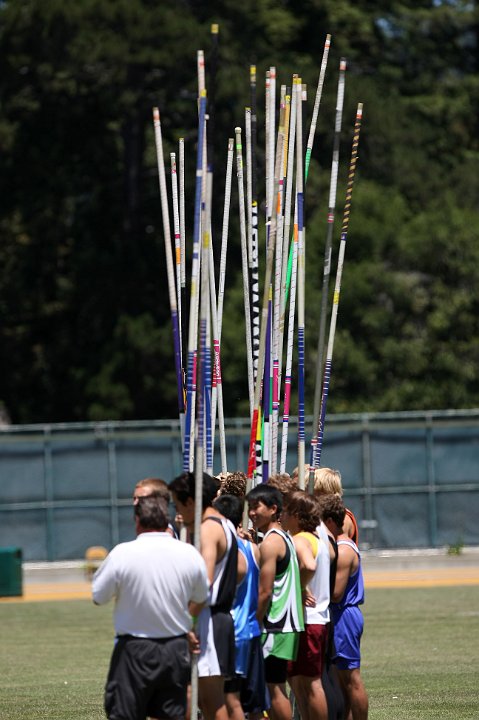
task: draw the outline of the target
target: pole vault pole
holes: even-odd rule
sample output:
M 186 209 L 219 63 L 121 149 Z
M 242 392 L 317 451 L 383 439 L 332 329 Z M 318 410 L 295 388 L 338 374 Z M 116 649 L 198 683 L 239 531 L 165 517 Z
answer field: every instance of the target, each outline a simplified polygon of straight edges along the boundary
M 321 383 L 323 371 L 326 324 L 332 249 L 332 238 L 334 225 L 339 161 L 339 152 L 344 96 L 346 61 L 342 57 L 340 64 L 336 106 L 335 128 L 333 144 L 333 150 L 327 220 L 327 233 L 324 256 L 323 277 L 318 344 L 317 348 L 315 389 L 313 409 L 313 421 L 311 441 L 310 472 L 309 482 L 314 481 L 314 468 L 317 467 L 316 456 L 317 436 L 318 432 L 321 397 Z
M 293 223 L 294 227 L 291 258 L 291 271 L 288 278 L 288 251 L 291 216 L 294 160 L 295 152 L 297 92 L 295 90 L 296 75 L 294 75 L 291 96 L 290 121 L 288 147 L 287 174 L 285 204 L 285 213 L 283 237 L 283 253 L 282 286 L 280 327 L 284 333 L 285 318 L 288 293 L 286 288 L 290 285 L 289 296 L 290 304 L 288 330 L 286 345 L 286 359 L 284 381 L 284 390 L 282 428 L 282 438 L 280 460 L 280 473 L 286 472 L 286 463 L 290 402 L 294 325 L 294 321 L 296 294 L 297 242 L 297 203 L 295 198 Z
M 185 211 L 185 151 L 184 138 L 179 138 L 179 173 L 178 177 L 179 189 L 179 212 L 180 234 L 180 251 L 181 273 L 181 297 L 182 301 L 181 326 L 181 330 L 183 369 L 183 386 L 185 386 L 185 364 L 187 341 L 187 327 L 186 286 L 186 234 Z
M 272 334 L 272 399 L 270 456 L 269 473 L 275 475 L 277 471 L 279 406 L 280 396 L 280 364 L 282 360 L 282 349 L 283 335 L 280 329 L 282 274 L 283 226 L 285 167 L 285 157 L 287 150 L 287 133 L 286 120 L 289 115 L 289 101 L 287 109 L 286 98 L 286 87 L 281 85 L 281 100 L 279 122 L 279 134 L 283 136 L 281 163 L 281 169 L 274 211 L 276 212 L 276 240 L 275 273 L 273 303 Z
M 190 301 L 188 348 L 187 385 L 187 397 L 184 450 L 183 455 L 183 470 L 188 473 L 192 466 L 191 430 L 194 425 L 194 397 L 196 381 L 196 370 L 195 363 L 197 348 L 198 316 L 197 310 L 199 299 L 200 265 L 201 247 L 201 214 L 203 175 L 204 171 L 203 162 L 203 145 L 205 138 L 206 91 L 203 90 L 200 99 L 198 129 L 198 140 L 196 174 L 194 222 L 193 249 Z
M 219 268 L 219 280 L 217 306 L 213 307 L 216 300 L 212 295 L 212 321 L 214 333 L 213 339 L 214 359 L 212 397 L 212 433 L 214 433 L 216 418 L 216 410 L 218 409 L 221 467 L 223 473 L 227 472 L 226 443 L 224 423 L 223 397 L 222 390 L 221 351 L 221 339 L 226 270 L 226 264 L 231 193 L 232 172 L 234 153 L 234 141 L 231 137 L 228 141 L 227 166 L 226 172 L 222 230 L 221 239 L 221 250 Z M 214 288 L 214 279 L 212 265 L 210 261 L 210 284 Z
M 175 252 L 176 282 L 176 289 L 179 325 L 180 347 L 180 354 L 181 366 L 183 369 L 182 354 L 182 319 L 181 286 L 182 282 L 181 273 L 181 243 L 180 220 L 179 208 L 178 187 L 177 167 L 176 160 L 176 153 L 170 153 L 171 171 L 172 199 L 174 228 Z
M 342 227 L 335 286 L 328 343 L 322 388 L 322 396 L 316 456 L 318 467 L 320 466 L 321 455 L 324 432 L 324 426 L 331 373 L 336 323 L 340 296 L 341 284 L 350 214 L 352 194 L 358 155 L 359 138 L 361 126 L 363 104 L 359 103 L 357 107 L 351 158 L 349 167 L 347 188 Z
M 297 274 L 298 237 L 292 237 L 288 254 L 290 212 L 286 211 L 285 216 L 283 250 L 282 290 L 280 333 L 284 333 L 284 323 L 289 289 L 292 285 L 293 277 L 293 256 L 296 252 L 294 262 Z M 328 34 L 325 41 L 312 116 L 308 138 L 304 167 L 304 185 L 307 182 L 321 100 L 332 35 Z M 289 372 L 287 380 L 285 375 L 285 394 L 283 420 L 280 471 L 285 473 L 288 436 L 291 380 L 291 376 Z M 293 145 L 297 111 L 293 105 L 296 101 L 294 90 L 294 77 L 291 105 L 291 117 Z M 290 326 L 294 328 L 294 309 L 295 301 L 293 298 L 293 320 L 290 314 Z M 295 221 L 298 221 L 298 209 L 297 202 L 295 202 Z M 292 341 L 292 335 L 288 329 L 288 337 Z M 281 379 L 281 361 L 279 370 Z M 305 240 L 305 232 L 303 231 L 303 240 Z M 304 191 L 303 193 L 303 206 L 304 204 Z M 296 275 L 294 280 L 296 288 Z M 290 148 L 292 143 L 290 138 Z
M 307 144 L 305 163 L 305 181 L 308 179 L 309 169 L 317 123 L 324 81 L 327 65 L 331 41 L 331 35 L 327 34 L 324 47 L 323 54 L 315 99 Z
M 238 191 L 239 205 L 240 231 L 242 264 L 245 320 L 247 363 L 248 384 L 250 407 L 250 418 L 252 417 L 254 401 L 253 356 L 252 358 L 251 327 L 251 322 L 248 269 L 248 259 L 246 227 L 244 185 L 242 147 L 241 130 L 240 126 L 235 128 L 236 150 Z
M 268 317 L 270 290 L 270 286 L 272 278 L 275 245 L 276 225 L 276 217 L 273 213 L 271 224 L 270 233 L 270 241 L 267 247 L 265 277 L 263 295 L 263 300 L 261 320 L 260 347 L 257 378 L 255 388 L 254 407 L 251 428 L 249 451 L 248 469 L 247 473 L 249 488 L 255 471 L 256 463 L 256 455 L 255 448 L 260 410 L 262 385 L 265 363 L 266 338 L 268 323 Z M 281 164 L 281 158 L 283 147 L 283 137 L 278 136 L 277 152 L 275 174 L 276 178 L 275 185 L 279 185 L 279 175 L 282 171 Z
M 218 322 L 218 337 L 221 342 L 225 285 L 226 271 L 226 264 L 228 240 L 231 193 L 232 183 L 232 172 L 234 157 L 234 139 L 229 137 L 228 144 L 227 165 L 225 183 L 225 189 L 221 246 L 220 269 L 218 293 L 218 308 L 217 312 Z
M 156 106 L 153 110 L 153 117 L 159 181 L 164 236 L 168 289 L 170 308 L 173 330 L 175 365 L 177 385 L 177 392 L 180 424 L 180 428 L 184 428 L 184 398 L 180 340 L 179 323 L 175 284 L 175 276 L 173 263 L 171 237 L 165 168 L 164 161 L 161 123 L 159 110 Z
M 260 328 L 259 285 L 258 235 L 258 211 L 257 188 L 257 164 L 256 160 L 257 126 L 256 69 L 256 65 L 250 65 L 250 95 L 251 117 L 251 255 L 249 259 L 251 278 L 250 286 L 251 291 L 252 336 L 254 381 L 256 382 L 258 363 Z
M 300 79 L 296 86 L 298 94 L 297 107 L 296 152 L 296 182 L 297 204 L 298 248 L 297 286 L 298 296 L 298 468 L 299 488 L 304 489 L 305 455 L 305 318 L 305 258 L 304 235 L 304 201 L 303 182 L 304 174 L 302 136 L 302 85 Z
M 188 419 L 186 424 L 185 437 L 190 443 L 192 434 L 191 428 L 195 427 L 194 409 L 196 404 L 196 433 L 194 459 L 195 487 L 195 510 L 194 543 L 197 550 L 201 552 L 200 532 L 202 516 L 202 499 L 204 456 L 204 437 L 205 423 L 204 418 L 205 368 L 209 295 L 208 278 L 209 262 L 208 258 L 209 224 L 205 223 L 205 194 L 206 184 L 205 179 L 206 169 L 204 161 L 205 128 L 206 122 L 206 91 L 204 87 L 204 60 L 202 51 L 198 51 L 199 109 L 197 161 L 195 195 L 195 215 L 193 245 L 193 259 L 191 287 L 188 348 L 188 379 L 190 400 L 187 405 L 187 419 L 189 414 L 191 426 L 188 432 Z M 191 708 L 190 720 L 197 720 L 198 712 L 198 655 L 193 653 L 191 675 Z M 199 362 L 197 386 L 197 393 L 194 392 L 194 380 L 196 373 L 195 360 L 198 342 L 198 309 L 199 307 L 200 347 L 198 356 Z M 191 460 L 189 449 L 187 454 L 185 441 L 184 462 L 184 470 L 188 471 Z

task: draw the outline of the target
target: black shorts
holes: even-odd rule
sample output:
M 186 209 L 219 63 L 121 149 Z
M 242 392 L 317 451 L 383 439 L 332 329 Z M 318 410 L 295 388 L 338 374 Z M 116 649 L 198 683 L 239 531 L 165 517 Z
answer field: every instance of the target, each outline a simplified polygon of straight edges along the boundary
M 105 711 L 109 720 L 145 720 L 146 716 L 161 718 L 177 718 L 185 715 L 187 686 L 190 680 L 190 658 L 186 636 L 163 639 L 138 638 L 127 635 L 119 638 L 116 643 L 111 660 L 105 691 Z
M 287 679 L 287 659 L 279 658 L 273 655 L 269 655 L 264 662 L 266 683 L 273 684 L 284 684 Z

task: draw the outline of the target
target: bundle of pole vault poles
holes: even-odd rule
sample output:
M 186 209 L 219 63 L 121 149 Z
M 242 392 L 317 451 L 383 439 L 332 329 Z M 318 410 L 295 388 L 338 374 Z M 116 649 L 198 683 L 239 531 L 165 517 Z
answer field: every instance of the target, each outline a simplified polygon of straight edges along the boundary
M 239 469 L 246 470 L 250 488 L 277 472 L 286 472 L 292 387 L 297 389 L 297 457 L 289 461 L 298 467 L 299 484 L 302 488 L 308 463 L 311 483 L 315 469 L 320 466 L 336 327 L 362 116 L 362 102 L 357 105 L 348 173 L 333 298 L 329 308 L 330 278 L 334 252 L 334 231 L 345 86 L 346 60 L 342 57 L 339 66 L 328 203 L 325 212 L 327 219 L 320 305 L 318 309 L 315 386 L 311 442 L 306 459 L 305 401 L 305 322 L 306 240 L 305 198 L 332 36 L 326 36 L 310 120 L 306 90 L 298 73 L 277 88 L 277 69 L 271 66 L 265 74 L 264 97 L 264 167 L 259 168 L 258 136 L 257 69 L 252 65 L 249 69 L 250 104 L 241 118 L 232 118 L 230 137 L 222 139 L 224 151 L 213 157 L 214 105 L 218 51 L 218 26 L 213 24 L 209 74 L 201 49 L 197 54 L 198 101 L 193 110 L 197 115 L 193 220 L 185 221 L 185 141 L 181 138 L 168 163 L 164 155 L 160 108 L 153 108 L 153 116 L 174 355 L 184 471 L 194 471 L 200 483 L 203 470 L 211 474 Z M 224 301 L 227 293 L 228 239 L 233 223 L 239 229 L 245 322 L 244 339 L 250 419 L 250 436 L 247 468 L 228 468 L 224 415 L 221 345 Z M 214 258 L 211 213 L 221 203 L 223 208 L 221 232 L 215 246 L 220 248 L 219 258 Z M 230 213 L 233 192 L 237 193 L 238 216 L 233 218 Z M 214 467 L 215 443 L 219 443 L 220 467 Z M 187 247 L 192 260 L 189 274 L 186 268 Z M 259 237 L 265 235 L 264 254 L 259 249 Z M 308 211 L 317 200 L 308 198 Z M 186 227 L 192 228 L 192 237 L 186 237 Z M 261 273 L 259 259 L 265 255 Z

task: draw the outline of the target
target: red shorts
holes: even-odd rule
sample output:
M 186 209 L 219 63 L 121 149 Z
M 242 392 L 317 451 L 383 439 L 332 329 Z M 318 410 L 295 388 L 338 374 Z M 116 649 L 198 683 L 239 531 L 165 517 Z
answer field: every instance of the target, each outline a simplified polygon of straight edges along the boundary
M 310 624 L 305 624 L 305 630 L 299 634 L 299 642 L 297 660 L 288 662 L 287 672 L 289 676 L 300 675 L 310 677 L 322 677 L 328 634 L 328 625 Z

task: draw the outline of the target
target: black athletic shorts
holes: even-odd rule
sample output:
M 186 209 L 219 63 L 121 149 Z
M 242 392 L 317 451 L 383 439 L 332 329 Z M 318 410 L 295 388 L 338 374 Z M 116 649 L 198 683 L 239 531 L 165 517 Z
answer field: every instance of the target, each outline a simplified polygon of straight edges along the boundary
M 287 679 L 287 660 L 277 657 L 273 655 L 269 655 L 264 662 L 265 675 L 266 683 L 275 684 L 284 684 Z
M 109 720 L 144 720 L 146 716 L 161 718 L 176 718 L 185 716 L 187 687 L 190 680 L 190 658 L 186 636 L 163 639 L 139 638 L 127 635 L 118 637 L 112 656 L 105 691 L 105 711 Z

